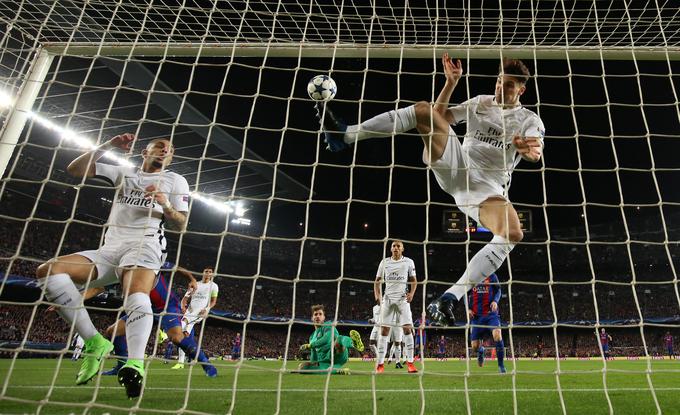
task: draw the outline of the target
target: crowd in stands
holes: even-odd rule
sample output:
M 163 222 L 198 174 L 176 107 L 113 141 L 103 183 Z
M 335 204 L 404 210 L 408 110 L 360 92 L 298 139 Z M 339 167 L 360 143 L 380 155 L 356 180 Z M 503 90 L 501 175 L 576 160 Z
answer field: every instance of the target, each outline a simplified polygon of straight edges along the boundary
M 383 242 L 346 242 L 343 251 L 340 243 L 309 239 L 303 242 L 262 239 L 251 230 L 219 236 L 186 235 L 179 250 L 177 236 L 169 233 L 171 252 L 181 252 L 175 262 L 199 275 L 204 266 L 215 267 L 220 293 L 215 309 L 228 312 L 236 319 L 250 317 L 270 317 L 281 323 L 291 318 L 308 320 L 310 305 L 320 303 L 327 305 L 327 315 L 340 321 L 367 322 L 373 306 L 373 280 L 378 262 L 386 253 Z M 504 295 L 500 305 L 502 320 L 547 325 L 554 321 L 625 321 L 654 318 L 680 319 L 680 306 L 668 260 L 676 260 L 676 246 L 632 244 L 629 252 L 625 244 L 567 244 L 535 245 L 519 245 L 511 255 L 512 285 L 507 265 L 499 271 Z M 57 256 L 100 246 L 103 228 L 97 220 L 62 222 L 63 218 L 40 214 L 30 221 L 23 220 L 27 212 L 11 193 L 6 193 L 0 208 L 0 273 L 32 278 L 39 263 Z M 412 306 L 414 316 L 419 316 L 425 306 L 462 272 L 467 249 L 476 250 L 481 244 L 466 245 L 443 240 L 430 242 L 426 247 L 407 245 L 407 254 L 415 260 L 420 280 L 427 274 L 429 284 L 420 285 Z M 43 305 L 37 308 L 27 305 L 7 305 L 1 301 L 19 301 L 3 295 L 0 299 L 0 341 L 66 342 L 69 329 L 55 313 L 46 313 Z M 285 353 L 288 335 L 288 324 L 249 323 L 246 328 L 244 347 L 248 356 L 273 357 Z M 228 355 L 235 332 L 243 332 L 243 325 L 234 320 L 229 321 L 211 318 L 204 339 L 205 350 L 216 355 Z M 528 329 L 513 331 L 513 347 L 516 356 L 555 356 L 555 341 L 551 332 L 538 335 Z M 576 330 L 572 333 L 558 333 L 559 353 L 574 356 L 598 356 L 599 350 L 593 330 Z M 614 337 L 614 348 L 622 353 L 644 353 L 639 329 L 622 329 Z M 461 329 L 443 333 L 447 338 L 451 356 L 465 354 L 465 338 Z M 290 331 L 289 350 L 295 351 L 311 331 L 311 327 L 297 324 Z M 649 354 L 661 349 L 661 329 L 651 328 L 645 330 Z M 97 328 L 103 329 L 115 319 L 115 312 L 92 312 Z M 177 279 L 174 286 L 181 295 L 185 282 Z M 428 353 L 434 354 L 434 341 L 427 344 Z M 365 326 L 361 331 L 367 336 L 370 328 Z M 633 274 L 638 284 L 632 286 Z

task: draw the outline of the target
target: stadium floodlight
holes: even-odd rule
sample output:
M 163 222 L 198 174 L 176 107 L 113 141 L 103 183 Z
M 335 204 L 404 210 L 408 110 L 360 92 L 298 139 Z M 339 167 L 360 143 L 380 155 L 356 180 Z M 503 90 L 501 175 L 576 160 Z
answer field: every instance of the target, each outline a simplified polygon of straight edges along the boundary
M 243 201 L 224 201 L 216 199 L 213 197 L 202 194 L 198 192 L 192 192 L 191 197 L 196 200 L 198 200 L 207 205 L 223 213 L 234 214 L 238 218 L 242 218 L 248 210 L 243 206 Z M 251 221 L 247 218 L 248 222 Z M 250 223 L 246 224 L 249 225 Z
M 66 141 L 72 143 L 81 148 L 88 150 L 92 150 L 98 147 L 89 139 L 76 132 L 63 127 L 55 123 L 50 119 L 30 110 L 27 115 L 33 122 L 50 131 Z M 227 213 L 235 213 L 236 216 L 242 217 L 247 210 L 243 207 L 241 202 L 236 203 L 233 208 L 230 204 L 226 204 L 202 195 L 197 192 L 193 192 L 192 197 L 211 206 Z M 111 151 L 105 151 L 103 157 L 120 165 L 134 168 L 135 164 Z M 12 97 L 4 91 L 0 91 L 0 108 L 10 107 L 14 104 Z
M 0 91 L 0 109 L 3 109 L 8 108 L 13 106 L 14 102 L 14 100 L 12 96 L 7 93 L 3 91 Z

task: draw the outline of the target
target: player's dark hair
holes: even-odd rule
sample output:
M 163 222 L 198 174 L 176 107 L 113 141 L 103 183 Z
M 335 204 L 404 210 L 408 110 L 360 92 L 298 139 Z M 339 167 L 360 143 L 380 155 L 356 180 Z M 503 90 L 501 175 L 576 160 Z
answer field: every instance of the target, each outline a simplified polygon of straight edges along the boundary
M 314 304 L 316 305 L 312 305 L 311 308 L 312 313 L 313 313 L 319 310 L 324 311 L 325 314 L 325 309 L 324 305 L 320 304 Z
M 511 76 L 517 79 L 524 84 L 528 81 L 531 75 L 528 68 L 522 61 L 518 59 L 508 58 L 504 58 L 499 67 L 499 75 L 502 74 Z

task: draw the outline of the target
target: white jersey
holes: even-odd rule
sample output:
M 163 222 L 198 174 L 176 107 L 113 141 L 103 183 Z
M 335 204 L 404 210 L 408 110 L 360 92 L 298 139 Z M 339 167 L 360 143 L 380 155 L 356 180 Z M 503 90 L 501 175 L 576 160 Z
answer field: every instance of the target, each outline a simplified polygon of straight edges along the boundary
M 129 239 L 157 233 L 163 236 L 163 208 L 151 198 L 145 198 L 145 188 L 151 185 L 157 185 L 159 191 L 165 193 L 169 201 L 175 210 L 182 212 L 188 212 L 189 187 L 186 179 L 176 173 L 165 170 L 157 173 L 146 173 L 135 167 L 115 166 L 96 162 L 96 177 L 106 180 L 114 186 L 122 185 L 114 202 L 108 221 L 108 229 L 104 238 L 109 242 L 110 238 L 121 239 Z
M 539 137 L 542 146 L 545 133 L 545 128 L 541 119 L 533 112 L 519 105 L 508 109 L 503 109 L 496 103 L 494 95 L 479 95 L 449 109 L 454 118 L 456 124 L 467 121 L 467 129 L 462 146 L 470 171 L 480 171 L 485 180 L 502 187 L 509 182 L 512 172 L 521 159 L 512 142 L 513 136 L 518 135 L 525 137 Z
M 408 257 L 402 256 L 399 260 L 395 260 L 391 257 L 384 258 L 379 265 L 376 278 L 382 278 L 385 283 L 384 297 L 392 301 L 397 301 L 405 299 L 409 281 L 409 277 L 416 277 L 416 272 L 414 262 Z
M 217 284 L 211 281 L 210 283 L 198 282 L 196 290 L 186 292 L 186 296 L 191 296 L 191 300 L 187 310 L 187 313 L 191 315 L 196 315 L 208 306 L 212 297 L 217 297 L 219 290 Z
M 82 337 L 79 334 L 75 333 L 72 342 L 74 348 L 77 349 L 82 349 L 84 346 L 84 341 Z

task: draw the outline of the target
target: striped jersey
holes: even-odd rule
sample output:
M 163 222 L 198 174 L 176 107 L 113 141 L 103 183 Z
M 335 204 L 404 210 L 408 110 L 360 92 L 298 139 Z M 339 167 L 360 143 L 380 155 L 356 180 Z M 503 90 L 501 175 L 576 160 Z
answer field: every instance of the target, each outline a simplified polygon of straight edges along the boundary
M 468 306 L 473 313 L 475 317 L 481 317 L 489 315 L 497 315 L 498 311 L 491 311 L 490 304 L 493 302 L 499 303 L 501 296 L 501 289 L 498 278 L 494 273 L 489 276 L 471 290 L 468 297 Z

